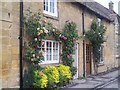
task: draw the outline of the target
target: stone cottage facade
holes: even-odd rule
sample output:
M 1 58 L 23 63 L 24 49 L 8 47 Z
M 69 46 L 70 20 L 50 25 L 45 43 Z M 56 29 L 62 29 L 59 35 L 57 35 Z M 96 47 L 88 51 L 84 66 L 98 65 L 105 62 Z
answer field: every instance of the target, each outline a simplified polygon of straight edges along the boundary
M 78 2 L 57 2 L 57 0 L 52 0 L 55 2 L 50 2 L 50 0 L 45 0 L 45 2 L 23 2 L 23 14 L 25 15 L 27 9 L 29 8 L 34 12 L 36 12 L 40 10 L 43 14 L 47 21 L 51 21 L 55 26 L 59 26 L 61 29 L 64 25 L 66 20 L 71 20 L 77 24 L 77 28 L 78 32 L 79 35 L 83 35 L 83 31 L 85 30 L 89 30 L 91 24 L 94 19 L 98 20 L 99 23 L 103 22 L 106 27 L 107 27 L 106 34 L 106 42 L 101 46 L 103 46 L 101 50 L 101 58 L 103 58 L 99 61 L 98 72 L 103 72 L 109 70 L 113 68 L 118 67 L 118 62 L 115 57 L 115 31 L 114 27 L 115 25 L 112 20 L 110 16 L 111 12 L 106 8 L 99 4 L 95 2 L 84 3 Z M 20 2 L 0 2 L 0 22 L 2 33 L 0 33 L 0 46 L 1 51 L 0 62 L 2 63 L 0 69 L 0 80 L 0 84 L 2 88 L 11 87 L 19 87 L 20 75 L 20 47 L 19 39 L 20 31 Z M 94 74 L 93 61 L 93 56 L 91 51 L 90 50 L 90 42 L 85 40 L 85 42 L 81 39 L 77 41 L 76 46 L 76 52 L 74 56 L 75 60 L 74 65 L 77 69 L 77 74 L 74 78 L 82 77 L 83 75 L 87 76 L 93 74 Z M 49 39 L 44 42 L 49 43 L 55 43 L 58 51 L 57 53 L 59 57 L 59 58 L 57 58 L 56 62 L 46 62 L 43 64 L 48 65 L 58 64 L 60 61 L 61 57 L 60 57 L 61 51 L 58 46 L 60 44 L 52 39 Z
M 1 63 L 0 68 L 0 88 L 3 87 L 1 88 L 14 87 L 19 86 L 19 38 L 18 40 L 19 35 L 19 31 L 20 27 L 19 26 L 20 22 L 19 21 L 20 5 L 19 3 L 7 2 L 0 2 L 0 32 L 1 30 L 0 35 L 0 65 Z

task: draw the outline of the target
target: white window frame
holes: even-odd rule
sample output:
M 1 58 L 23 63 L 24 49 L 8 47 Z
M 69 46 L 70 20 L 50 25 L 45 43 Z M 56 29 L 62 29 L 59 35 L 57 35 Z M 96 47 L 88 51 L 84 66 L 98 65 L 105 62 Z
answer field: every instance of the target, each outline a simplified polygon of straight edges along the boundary
M 50 12 L 50 2 L 51 0 L 44 0 L 45 3 L 48 1 L 48 11 L 44 10 L 43 9 L 43 13 L 47 14 L 51 16 L 57 17 L 58 16 L 57 9 L 57 0 L 54 0 L 54 13 Z
M 103 64 L 104 62 L 104 47 L 105 46 L 101 45 L 100 50 L 100 58 L 98 64 Z M 102 50 L 102 51 L 101 52 L 101 50 Z M 101 54 L 102 54 L 102 55 L 101 56 Z
M 115 54 L 116 58 L 119 57 L 120 57 L 120 50 L 119 52 L 120 44 L 118 43 L 116 43 L 116 49 L 115 47 L 116 51 L 116 56 Z
M 119 32 L 119 24 L 117 23 L 115 23 L 115 33 L 118 34 Z
M 41 40 L 45 42 L 44 49 L 45 47 L 44 57 L 44 61 L 43 61 L 39 64 L 50 64 L 59 63 L 59 42 L 58 41 L 50 40 Z M 47 57 L 46 53 L 47 54 L 46 50 L 45 46 L 46 48 L 46 42 L 51 42 L 52 46 L 51 44 L 52 47 L 51 48 L 52 52 L 51 50 L 52 54 L 51 52 L 51 57 L 52 59 L 49 61 L 46 59 Z M 57 60 L 53 60 L 53 53 L 54 53 L 53 50 L 53 42 L 58 43 L 58 49 L 57 47 L 58 50 L 58 54 L 57 52 L 58 55 Z
M 97 18 L 97 22 L 99 26 L 101 25 L 102 21 L 100 18 Z

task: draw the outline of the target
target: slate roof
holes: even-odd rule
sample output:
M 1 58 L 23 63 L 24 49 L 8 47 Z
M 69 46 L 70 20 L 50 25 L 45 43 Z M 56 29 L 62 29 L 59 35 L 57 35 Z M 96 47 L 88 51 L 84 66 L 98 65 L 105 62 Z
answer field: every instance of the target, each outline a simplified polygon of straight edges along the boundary
M 119 24 L 120 22 L 120 16 L 118 14 L 117 16 Z
M 115 14 L 115 12 L 110 10 L 109 9 L 94 1 L 95 2 L 78 2 L 83 5 L 92 11 L 104 18 L 110 21 L 114 21 L 113 20 L 110 16 L 111 14 Z

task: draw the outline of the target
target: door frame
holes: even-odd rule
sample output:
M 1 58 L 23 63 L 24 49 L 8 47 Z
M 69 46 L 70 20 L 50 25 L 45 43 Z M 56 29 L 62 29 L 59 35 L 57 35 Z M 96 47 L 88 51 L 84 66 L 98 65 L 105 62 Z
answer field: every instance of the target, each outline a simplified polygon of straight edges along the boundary
M 78 68 L 79 69 L 78 65 L 79 67 L 78 63 L 79 65 L 79 60 L 78 55 L 79 57 L 78 53 L 79 55 L 79 43 L 76 43 L 75 46 L 75 54 L 76 66 L 77 71 L 75 75 L 74 74 L 73 79 L 77 79 L 79 77 L 78 73 L 79 74 L 78 70 L 79 72 Z M 76 59 L 76 57 L 77 57 L 77 58 Z M 74 62 L 75 62 L 75 61 L 74 60 Z

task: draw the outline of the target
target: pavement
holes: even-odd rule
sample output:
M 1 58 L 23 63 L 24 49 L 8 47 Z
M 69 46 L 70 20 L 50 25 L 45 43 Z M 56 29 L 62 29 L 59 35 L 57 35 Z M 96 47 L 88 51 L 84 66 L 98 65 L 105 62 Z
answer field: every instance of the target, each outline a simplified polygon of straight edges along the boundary
M 97 90 L 104 87 L 112 82 L 116 80 L 117 81 L 120 81 L 120 72 L 120 68 L 116 68 L 118 69 L 113 69 L 113 70 L 109 72 L 96 75 L 92 75 L 88 77 L 85 79 L 79 79 L 73 80 L 71 85 L 66 88 L 70 88 L 67 90 L 74 88 L 89 88 L 86 90 Z M 118 87 L 115 88 L 118 90 L 120 90 L 120 82 L 119 82 Z

